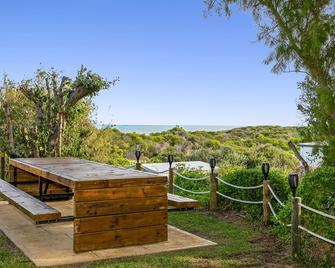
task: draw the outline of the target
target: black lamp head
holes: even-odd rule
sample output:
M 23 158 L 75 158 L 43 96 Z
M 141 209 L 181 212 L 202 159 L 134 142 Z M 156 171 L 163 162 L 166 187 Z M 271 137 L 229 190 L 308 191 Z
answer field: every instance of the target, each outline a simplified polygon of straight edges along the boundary
M 270 170 L 270 166 L 269 163 L 263 163 L 261 169 L 262 169 L 263 177 L 264 175 L 264 180 L 267 180 Z
M 298 187 L 299 183 L 299 177 L 297 173 L 291 173 L 293 174 L 289 174 L 288 179 L 289 185 L 291 189 L 293 196 L 294 197 L 295 197 L 296 191 Z
M 135 151 L 135 155 L 137 162 L 138 164 L 141 156 L 141 151 L 137 150 Z
M 173 161 L 174 163 L 174 155 L 170 154 L 168 156 L 168 162 L 170 166 L 171 169 L 172 166 Z
M 217 162 L 215 158 L 211 158 L 209 161 L 210 166 L 212 173 L 213 173 L 216 166 Z

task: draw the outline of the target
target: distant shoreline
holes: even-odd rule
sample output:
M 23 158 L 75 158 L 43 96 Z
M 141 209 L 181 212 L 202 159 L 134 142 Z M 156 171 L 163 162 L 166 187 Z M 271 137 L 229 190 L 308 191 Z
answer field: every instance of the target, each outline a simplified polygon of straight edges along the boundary
M 112 127 L 124 133 L 131 133 L 135 132 L 136 133 L 143 134 L 158 133 L 170 130 L 171 129 L 176 127 L 180 127 L 186 130 L 187 131 L 222 131 L 232 129 L 237 127 L 239 126 L 211 125 L 113 125 Z

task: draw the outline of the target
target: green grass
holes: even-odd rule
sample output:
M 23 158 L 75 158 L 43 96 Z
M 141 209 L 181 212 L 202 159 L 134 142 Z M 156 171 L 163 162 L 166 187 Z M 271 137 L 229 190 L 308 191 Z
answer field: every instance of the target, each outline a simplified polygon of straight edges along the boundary
M 264 263 L 269 261 L 267 258 L 276 252 L 276 248 L 268 245 L 269 242 L 263 243 L 264 236 L 269 235 L 262 233 L 260 228 L 244 224 L 240 222 L 235 223 L 235 219 L 229 221 L 221 215 L 213 215 L 206 212 L 169 212 L 169 223 L 180 228 L 216 242 L 219 245 L 215 246 L 151 255 L 138 257 L 132 257 L 114 260 L 92 263 L 76 267 L 89 267 L 104 268 L 117 267 L 121 268 L 140 267 L 165 267 L 163 268 L 175 267 L 263 267 Z M 0 267 L 11 268 L 34 267 L 4 236 L 0 235 Z

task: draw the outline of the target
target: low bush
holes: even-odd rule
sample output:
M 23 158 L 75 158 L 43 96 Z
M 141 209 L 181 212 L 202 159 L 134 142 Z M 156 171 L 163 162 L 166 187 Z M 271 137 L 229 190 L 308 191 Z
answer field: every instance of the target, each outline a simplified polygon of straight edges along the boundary
M 232 169 L 220 172 L 219 178 L 229 183 L 241 186 L 251 186 L 263 184 L 263 175 L 259 167 L 253 169 Z M 180 169 L 178 171 L 184 176 L 192 178 L 197 178 L 208 177 L 208 180 L 198 181 L 192 181 L 176 176 L 175 183 L 179 186 L 195 192 L 203 192 L 210 191 L 209 174 L 206 172 L 194 170 Z M 261 201 L 263 197 L 262 192 L 262 188 L 249 190 L 250 189 L 236 189 L 219 182 L 218 191 L 226 195 L 237 199 L 253 201 Z M 220 196 L 218 198 L 218 207 L 225 209 L 234 209 L 246 211 L 248 216 L 255 220 L 259 220 L 262 216 L 262 204 L 244 204 L 226 199 Z M 285 174 L 275 170 L 271 170 L 269 178 L 272 187 L 282 201 L 286 201 L 289 191 Z M 203 206 L 209 206 L 209 194 L 195 194 L 187 193 L 179 189 L 175 189 L 176 194 L 177 194 L 199 200 Z M 276 209 L 279 209 L 278 203 L 274 202 L 272 206 Z
M 219 177 L 223 180 L 235 185 L 244 186 L 255 186 L 263 183 L 263 175 L 260 168 L 254 168 L 252 169 L 239 169 L 231 170 L 226 172 L 222 171 Z M 262 188 L 256 189 L 237 189 L 219 182 L 219 192 L 236 199 L 251 201 L 262 201 L 263 197 Z M 262 219 L 262 204 L 245 204 L 238 202 L 229 200 L 219 196 L 219 206 L 226 209 L 234 209 L 246 211 L 249 218 L 257 221 Z M 286 176 L 282 173 L 276 170 L 271 170 L 269 175 L 270 185 L 276 193 L 279 198 L 284 202 L 286 202 L 289 191 Z M 273 200 L 272 204 L 275 210 L 279 209 L 279 205 Z
M 335 167 L 321 167 L 306 175 L 301 182 L 297 192 L 297 196 L 301 197 L 303 204 L 332 215 L 335 215 Z M 302 240 L 304 259 L 310 263 L 313 263 L 313 267 L 334 267 L 335 263 L 334 252 L 334 246 L 315 238 L 308 234 L 303 233 Z M 302 208 L 301 219 L 301 225 L 310 230 L 330 239 L 335 240 L 335 221 L 319 215 Z M 291 202 L 289 202 L 279 214 L 280 220 L 284 222 L 290 222 L 291 212 Z M 287 233 L 291 232 L 288 228 Z M 279 230 L 280 226 L 276 229 Z

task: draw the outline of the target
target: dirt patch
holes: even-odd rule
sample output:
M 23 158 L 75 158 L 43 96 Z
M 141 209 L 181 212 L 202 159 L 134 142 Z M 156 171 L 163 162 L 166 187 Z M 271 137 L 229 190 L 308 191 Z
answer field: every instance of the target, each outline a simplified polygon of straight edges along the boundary
M 248 255 L 234 255 L 234 258 L 245 258 L 252 257 L 260 261 L 262 266 L 260 267 L 273 268 L 303 267 L 292 261 L 290 251 L 290 245 L 287 244 L 287 242 L 282 240 L 275 236 L 270 233 L 270 228 L 266 227 L 261 224 L 254 223 L 246 220 L 246 213 L 238 211 L 234 211 L 228 210 L 230 211 L 207 212 L 213 216 L 221 219 L 228 223 L 235 224 L 247 227 L 256 230 L 261 234 L 254 239 L 249 241 L 250 243 L 254 244 L 257 249 L 255 253 Z

